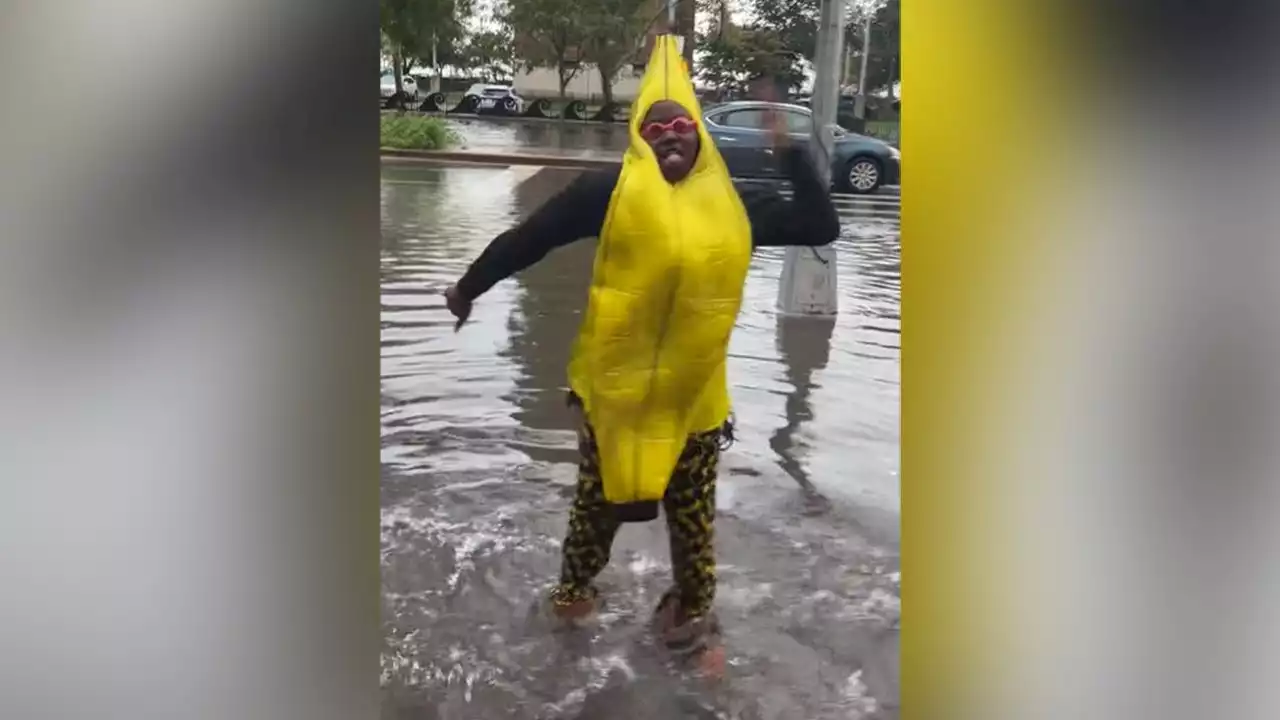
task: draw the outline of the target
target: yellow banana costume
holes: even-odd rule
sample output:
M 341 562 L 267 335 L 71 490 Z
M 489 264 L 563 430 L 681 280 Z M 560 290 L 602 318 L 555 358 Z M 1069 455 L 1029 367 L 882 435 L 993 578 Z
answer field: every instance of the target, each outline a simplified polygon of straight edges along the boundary
M 597 247 L 588 305 L 569 367 L 570 388 L 580 397 L 598 442 L 604 495 L 610 503 L 621 504 L 661 500 L 689 434 L 717 429 L 726 421 L 730 410 L 726 374 L 727 345 L 737 317 L 752 250 L 750 224 L 723 160 L 701 122 L 701 112 L 688 72 L 672 35 L 658 38 L 630 116 L 630 140 Z M 639 132 L 648 109 L 662 99 L 678 102 L 697 120 L 700 148 L 691 173 L 673 185 L 663 177 L 655 153 Z

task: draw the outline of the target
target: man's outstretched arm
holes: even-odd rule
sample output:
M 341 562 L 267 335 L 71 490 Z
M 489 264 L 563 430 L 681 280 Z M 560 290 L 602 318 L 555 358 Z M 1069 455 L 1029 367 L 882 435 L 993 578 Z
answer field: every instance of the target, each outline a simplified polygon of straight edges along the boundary
M 795 146 L 779 147 L 779 161 L 787 179 L 791 182 L 793 197 L 787 200 L 773 188 L 745 188 L 740 191 L 752 225 L 754 247 L 799 246 L 822 246 L 835 241 L 840 235 L 839 218 L 827 189 L 823 186 L 813 165 L 803 148 Z
M 560 193 L 552 198 L 519 225 L 497 236 L 471 265 L 454 287 L 459 298 L 470 304 L 499 282 L 535 264 L 556 248 L 567 245 L 584 238 L 598 236 L 604 222 L 610 199 L 618 178 L 619 170 L 585 172 Z

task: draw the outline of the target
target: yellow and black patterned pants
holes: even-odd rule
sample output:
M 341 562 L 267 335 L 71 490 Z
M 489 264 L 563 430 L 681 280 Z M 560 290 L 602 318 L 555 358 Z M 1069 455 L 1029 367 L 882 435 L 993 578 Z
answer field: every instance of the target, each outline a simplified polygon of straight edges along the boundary
M 679 598 L 681 614 L 685 620 L 695 620 L 707 615 L 713 605 L 717 581 L 714 547 L 715 487 L 719 455 L 729 431 L 725 428 L 691 436 L 677 463 L 662 502 L 667 522 L 675 586 L 669 594 Z M 599 451 L 592 428 L 585 421 L 579 434 L 580 458 L 576 495 L 570 514 L 568 534 L 564 543 L 561 578 L 552 595 L 555 604 L 566 605 L 594 597 L 596 593 L 592 582 L 608 563 L 612 544 L 621 522 L 604 496 L 599 466 Z

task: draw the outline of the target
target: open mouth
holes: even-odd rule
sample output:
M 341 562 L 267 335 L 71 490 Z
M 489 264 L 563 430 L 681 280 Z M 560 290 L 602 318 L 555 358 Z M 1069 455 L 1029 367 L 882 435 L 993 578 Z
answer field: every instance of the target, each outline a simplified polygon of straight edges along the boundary
M 659 161 L 665 165 L 679 162 L 684 159 L 684 154 L 678 144 L 672 144 L 658 148 L 656 152 Z

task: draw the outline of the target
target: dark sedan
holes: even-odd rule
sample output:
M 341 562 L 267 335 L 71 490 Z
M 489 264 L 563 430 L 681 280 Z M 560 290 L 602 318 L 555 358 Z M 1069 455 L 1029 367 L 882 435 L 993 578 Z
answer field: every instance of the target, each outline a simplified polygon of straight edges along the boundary
M 795 143 L 806 144 L 810 141 L 812 114 L 808 108 L 795 105 L 761 102 L 732 102 L 710 108 L 704 112 L 704 121 L 732 175 L 739 178 L 773 179 L 781 176 L 772 152 L 766 123 L 769 109 L 781 113 Z M 873 193 L 883 185 L 897 185 L 900 181 L 901 155 L 897 148 L 873 138 L 838 130 L 832 164 L 833 185 L 837 191 L 861 194 Z

